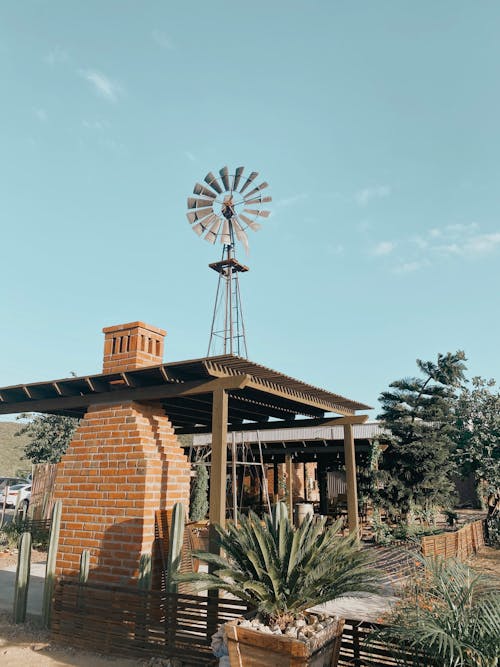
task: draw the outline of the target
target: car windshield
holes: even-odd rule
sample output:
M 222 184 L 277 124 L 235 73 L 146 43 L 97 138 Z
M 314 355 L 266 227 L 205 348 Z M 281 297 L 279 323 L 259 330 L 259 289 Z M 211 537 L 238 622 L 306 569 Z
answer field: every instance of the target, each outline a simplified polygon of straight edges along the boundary
M 10 487 L 10 491 L 19 490 L 25 487 L 27 485 L 23 484 L 17 484 Z

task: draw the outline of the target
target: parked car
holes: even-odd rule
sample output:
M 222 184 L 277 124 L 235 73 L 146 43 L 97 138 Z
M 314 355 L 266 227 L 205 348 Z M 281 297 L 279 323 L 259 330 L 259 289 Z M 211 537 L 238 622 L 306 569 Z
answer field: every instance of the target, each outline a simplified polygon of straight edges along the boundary
M 13 477 L 0 477 L 0 490 L 1 492 L 6 485 L 10 487 L 14 485 L 31 483 L 31 480 L 27 478 Z
M 27 510 L 31 496 L 31 484 L 26 483 L 16 484 L 8 488 L 8 492 L 6 496 L 6 507 L 16 507 L 19 497 L 19 508 Z M 0 491 L 0 507 L 4 504 L 6 487 Z

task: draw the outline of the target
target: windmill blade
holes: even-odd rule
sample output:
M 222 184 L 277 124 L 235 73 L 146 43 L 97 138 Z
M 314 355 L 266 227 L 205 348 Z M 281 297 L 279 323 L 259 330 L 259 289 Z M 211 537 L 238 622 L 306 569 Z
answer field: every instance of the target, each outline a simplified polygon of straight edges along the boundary
M 197 221 L 205 218 L 210 215 L 213 215 L 213 211 L 210 207 L 210 209 L 198 209 L 194 211 L 189 211 L 186 215 L 190 223 L 193 223 Z
M 243 193 L 244 191 L 252 182 L 258 175 L 258 172 L 251 172 L 251 173 L 240 190 L 240 193 Z
M 259 185 L 246 194 L 244 198 L 245 200 L 249 197 L 269 186 L 267 182 L 264 182 Z
M 228 167 L 226 166 L 219 171 L 225 190 L 228 191 L 231 189 L 230 185 Z
M 245 199 L 243 203 L 246 205 L 250 205 L 264 203 L 268 203 L 272 201 L 272 197 L 268 196 L 265 197 L 259 196 L 255 197 L 251 198 L 253 199 Z
M 187 201 L 188 208 L 199 208 L 212 207 L 213 205 L 213 201 L 209 199 L 203 199 L 199 198 L 189 197 Z
M 205 237 L 205 240 L 213 244 L 214 244 L 217 238 L 219 230 L 222 224 L 222 220 L 215 216 L 216 218 L 214 222 L 212 223 L 208 232 Z
M 223 227 L 221 237 L 221 243 L 225 245 L 230 245 L 231 243 L 231 239 L 229 222 L 226 218 L 223 222 Z
M 222 194 L 222 189 L 221 189 L 216 177 L 215 176 L 212 172 L 209 172 L 205 177 L 205 181 L 216 193 L 221 194 Z
M 239 219 L 243 221 L 248 227 L 254 231 L 259 231 L 257 230 L 261 229 L 261 224 L 257 223 L 243 214 L 239 214 Z
M 193 190 L 193 193 L 199 195 L 203 195 L 212 199 L 215 199 L 216 195 L 211 191 L 200 183 L 196 183 Z
M 198 222 L 197 224 L 193 225 L 192 229 L 194 230 L 197 235 L 201 236 L 207 229 L 207 225 L 203 222 Z
M 268 218 L 270 214 L 270 211 L 265 210 L 245 209 L 244 210 L 245 212 L 251 214 L 251 215 L 255 215 Z
M 232 217 L 232 222 L 235 232 L 237 239 L 241 242 L 245 249 L 245 252 L 248 256 L 249 249 L 248 238 L 246 234 L 239 223 L 236 217 Z
M 236 191 L 240 181 L 242 175 L 244 170 L 244 167 L 237 167 L 233 178 L 232 191 Z

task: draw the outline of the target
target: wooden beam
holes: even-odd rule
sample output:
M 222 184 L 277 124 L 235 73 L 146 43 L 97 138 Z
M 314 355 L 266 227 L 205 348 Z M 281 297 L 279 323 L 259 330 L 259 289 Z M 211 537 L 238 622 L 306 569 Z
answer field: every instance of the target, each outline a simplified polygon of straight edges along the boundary
M 357 497 L 356 463 L 355 454 L 355 448 L 352 425 L 350 424 L 344 424 L 344 451 L 346 474 L 347 498 L 348 522 L 349 532 L 359 534 L 358 502 Z
M 368 420 L 368 415 L 351 415 L 353 416 L 331 417 L 276 421 L 256 422 L 240 424 L 228 424 L 228 431 L 246 432 L 268 430 L 272 430 L 315 427 L 323 427 L 342 426 L 349 423 L 354 425 L 363 424 Z M 189 434 L 199 434 L 208 433 L 211 431 L 203 426 L 189 431 Z
M 5 402 L 0 405 L 0 414 L 12 414 L 20 412 L 49 412 L 70 409 L 75 410 L 79 408 L 84 410 L 91 405 L 117 403 L 132 401 L 159 400 L 163 398 L 187 396 L 210 393 L 218 389 L 231 390 L 243 389 L 249 381 L 249 375 L 236 375 L 230 377 L 188 382 L 159 385 L 148 387 L 116 389 L 87 395 L 71 396 L 15 402 Z M 56 383 L 52 383 L 58 393 L 62 393 Z
M 227 463 L 227 434 L 228 400 L 227 391 L 222 387 L 218 387 L 213 391 L 212 436 L 212 446 L 210 480 L 210 505 L 209 510 L 210 532 L 210 552 L 218 554 L 220 550 L 215 541 L 216 533 L 214 527 L 216 523 L 224 528 L 226 516 L 226 485 Z

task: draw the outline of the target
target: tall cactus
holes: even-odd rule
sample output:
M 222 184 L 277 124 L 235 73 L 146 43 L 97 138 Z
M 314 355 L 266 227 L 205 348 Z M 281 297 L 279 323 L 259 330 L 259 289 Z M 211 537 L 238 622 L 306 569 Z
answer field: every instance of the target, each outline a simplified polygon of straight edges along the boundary
M 140 558 L 139 569 L 138 587 L 142 590 L 150 590 L 151 586 L 152 572 L 152 561 L 151 554 L 143 553 Z
M 54 504 L 52 515 L 49 545 L 47 557 L 47 561 L 43 597 L 42 613 L 43 625 L 48 628 L 50 627 L 52 601 L 55 583 L 55 567 L 58 548 L 60 527 L 62 508 L 62 501 L 58 500 Z
M 19 545 L 18 560 L 15 583 L 14 599 L 13 614 L 15 623 L 24 623 L 26 617 L 28 592 L 30 573 L 31 557 L 32 537 L 30 532 L 24 532 L 21 537 Z
M 83 550 L 80 557 L 79 570 L 79 577 L 78 579 L 80 584 L 87 583 L 89 574 L 90 560 L 90 552 L 87 550 Z
M 277 502 L 272 509 L 272 515 L 273 527 L 277 530 L 281 521 L 284 520 L 288 520 L 288 510 L 287 506 L 285 502 Z
M 169 549 L 167 559 L 166 586 L 167 592 L 177 592 L 177 584 L 172 581 L 172 577 L 178 570 L 180 565 L 183 542 L 185 521 L 185 511 L 184 506 L 180 503 L 176 503 L 173 508 L 172 523 L 169 536 Z

